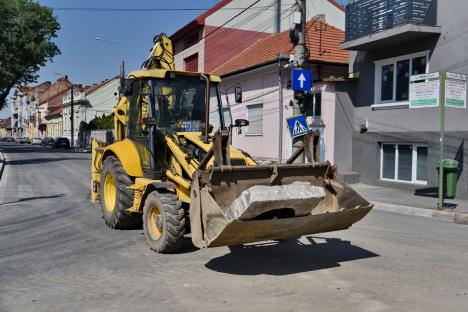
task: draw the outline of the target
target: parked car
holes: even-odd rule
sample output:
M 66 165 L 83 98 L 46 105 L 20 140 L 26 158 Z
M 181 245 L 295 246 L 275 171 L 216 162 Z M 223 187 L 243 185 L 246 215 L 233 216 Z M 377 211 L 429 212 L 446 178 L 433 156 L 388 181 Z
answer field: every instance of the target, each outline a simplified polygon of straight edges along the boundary
M 28 137 L 24 137 L 20 139 L 20 143 L 23 144 L 30 144 L 31 142 L 29 138 Z
M 46 137 L 44 138 L 43 138 L 41 142 L 41 146 L 46 147 L 46 146 L 50 146 L 53 147 L 55 142 L 54 138 L 50 137 Z
M 17 143 L 21 143 L 22 138 L 16 138 L 14 142 Z
M 56 138 L 54 143 L 53 148 L 61 148 L 70 149 L 70 142 L 68 138 L 62 137 L 58 137 L 60 138 Z
M 14 142 L 15 141 L 13 137 L 8 137 L 7 140 L 7 142 Z
M 32 145 L 41 145 L 42 141 L 42 139 L 38 137 L 36 137 L 32 139 L 31 142 Z

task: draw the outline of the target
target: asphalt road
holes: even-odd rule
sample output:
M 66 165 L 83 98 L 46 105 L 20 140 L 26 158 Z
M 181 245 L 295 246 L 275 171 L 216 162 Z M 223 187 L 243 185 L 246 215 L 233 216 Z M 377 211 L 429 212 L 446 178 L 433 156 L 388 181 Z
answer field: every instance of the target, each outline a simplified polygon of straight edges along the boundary
M 90 154 L 58 152 L 43 148 L 4 143 L 0 147 L 8 160 L 0 185 L 0 311 L 313 311 L 468 311 L 468 227 L 434 219 L 374 211 L 351 229 L 281 242 L 200 250 L 192 247 L 188 238 L 181 254 L 163 255 L 151 252 L 145 243 L 142 230 L 117 231 L 106 228 L 98 208 L 88 200 Z

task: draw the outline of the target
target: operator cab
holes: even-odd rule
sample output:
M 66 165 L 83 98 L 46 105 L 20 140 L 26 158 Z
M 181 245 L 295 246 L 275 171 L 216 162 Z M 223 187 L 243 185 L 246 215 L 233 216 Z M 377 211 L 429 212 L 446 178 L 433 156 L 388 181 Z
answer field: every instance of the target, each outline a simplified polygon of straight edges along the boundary
M 142 166 L 145 176 L 153 178 L 160 178 L 167 168 L 167 158 L 164 140 L 169 135 L 182 136 L 189 133 L 193 133 L 201 137 L 211 134 L 218 129 L 225 129 L 231 123 L 229 111 L 222 107 L 218 89 L 219 78 L 215 76 L 167 71 L 163 77 L 156 77 L 148 75 L 141 77 L 132 77 L 125 94 L 129 101 L 129 107 L 127 125 L 127 137 L 133 141 L 140 153 Z M 147 70 L 149 71 L 166 72 L 162 70 Z M 207 114 L 207 106 L 209 106 L 209 114 Z M 206 92 L 209 85 L 209 93 Z M 209 122 L 205 123 L 208 117 Z

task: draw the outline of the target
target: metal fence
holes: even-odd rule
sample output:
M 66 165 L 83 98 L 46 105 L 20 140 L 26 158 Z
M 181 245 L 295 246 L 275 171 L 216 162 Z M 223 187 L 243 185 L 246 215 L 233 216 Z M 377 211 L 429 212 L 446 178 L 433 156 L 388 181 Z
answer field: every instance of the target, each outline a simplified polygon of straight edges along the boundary
M 437 0 L 350 0 L 346 8 L 345 23 L 345 41 L 352 40 L 399 26 L 406 24 L 411 24 L 435 26 L 437 21 Z
M 106 145 L 113 143 L 114 137 L 114 130 L 90 130 L 92 131 L 87 131 L 79 132 L 78 136 L 78 140 L 76 142 L 76 146 L 80 148 L 90 148 L 92 140 L 94 139 L 99 140 L 106 143 Z

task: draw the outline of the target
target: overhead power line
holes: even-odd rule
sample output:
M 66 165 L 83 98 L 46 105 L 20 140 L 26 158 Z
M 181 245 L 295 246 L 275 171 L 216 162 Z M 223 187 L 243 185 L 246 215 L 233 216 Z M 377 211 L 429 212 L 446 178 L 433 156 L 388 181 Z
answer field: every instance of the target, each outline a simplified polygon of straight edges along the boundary
M 246 8 L 242 10 L 242 11 L 235 15 L 230 19 L 209 33 L 207 34 L 202 38 L 200 40 L 205 38 L 211 35 L 233 20 L 239 16 L 259 2 L 261 1 L 259 0 L 256 1 Z
M 108 12 L 141 12 L 176 11 L 206 11 L 211 9 L 209 8 L 112 8 L 106 7 L 108 8 L 88 7 L 47 7 L 50 9 L 57 11 L 85 11 Z M 251 6 L 247 7 L 224 7 L 217 10 L 237 10 L 258 9 L 266 9 L 268 6 L 258 6 L 256 7 Z M 286 6 L 285 4 L 281 6 Z M 258 3 L 259 1 L 254 2 Z

